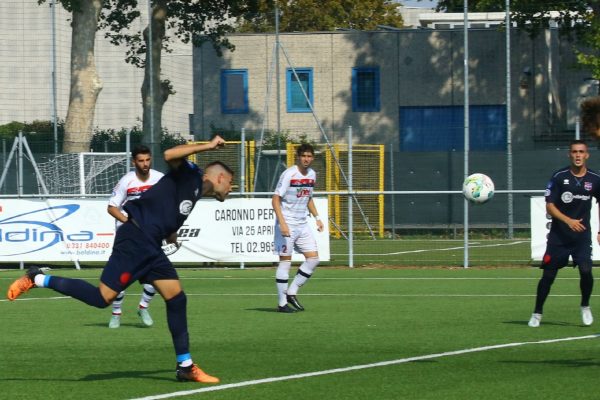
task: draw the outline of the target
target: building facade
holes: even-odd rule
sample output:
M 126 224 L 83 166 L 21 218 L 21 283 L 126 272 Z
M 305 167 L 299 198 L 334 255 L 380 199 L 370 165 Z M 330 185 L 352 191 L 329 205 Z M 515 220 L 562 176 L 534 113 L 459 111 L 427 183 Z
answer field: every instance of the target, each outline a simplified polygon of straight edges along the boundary
M 462 29 L 409 29 L 395 31 L 306 33 L 280 34 L 279 74 L 276 80 L 276 37 L 272 34 L 230 35 L 235 50 L 218 57 L 210 45 L 194 48 L 194 111 L 191 130 L 199 137 L 206 137 L 213 131 L 246 129 L 250 131 L 279 130 L 298 135 L 303 134 L 318 140 L 322 134 L 319 124 L 330 139 L 344 140 L 346 128 L 352 125 L 357 142 L 389 144 L 402 151 L 449 151 L 462 149 L 464 89 L 464 38 Z M 524 149 L 533 149 L 574 135 L 578 101 L 589 91 L 588 72 L 577 68 L 571 43 L 561 41 L 555 29 L 548 29 L 534 39 L 513 28 L 510 47 L 511 131 L 513 146 Z M 507 80 L 505 32 L 496 28 L 469 29 L 469 92 L 471 140 L 475 150 L 503 150 L 506 146 L 506 97 Z

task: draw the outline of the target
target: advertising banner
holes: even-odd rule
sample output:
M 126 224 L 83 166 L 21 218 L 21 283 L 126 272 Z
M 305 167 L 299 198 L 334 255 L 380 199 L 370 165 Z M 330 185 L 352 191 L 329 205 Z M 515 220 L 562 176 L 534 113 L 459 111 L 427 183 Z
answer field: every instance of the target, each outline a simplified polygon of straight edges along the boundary
M 0 262 L 33 262 L 106 261 L 110 255 L 114 239 L 115 221 L 107 212 L 108 201 L 104 199 L 0 199 Z M 178 233 L 179 248 L 172 247 L 166 251 L 173 262 L 189 263 L 206 262 L 274 262 L 279 258 L 272 253 L 275 216 L 270 199 L 230 199 L 222 203 L 212 200 L 200 200 Z M 325 232 L 317 232 L 315 219 L 309 217 L 309 224 L 314 230 L 321 260 L 330 260 L 328 223 L 325 223 Z M 323 221 L 327 221 L 327 199 L 313 199 Z M 303 260 L 302 256 L 295 253 L 294 260 Z
M 551 222 L 550 216 L 546 212 L 544 196 L 533 196 L 530 201 L 531 225 L 531 256 L 532 260 L 541 261 L 545 253 L 547 236 L 550 230 Z M 596 202 L 592 201 L 591 219 L 592 241 L 592 256 L 593 260 L 600 260 L 600 247 L 596 239 L 596 233 L 599 232 L 598 213 L 598 206 Z

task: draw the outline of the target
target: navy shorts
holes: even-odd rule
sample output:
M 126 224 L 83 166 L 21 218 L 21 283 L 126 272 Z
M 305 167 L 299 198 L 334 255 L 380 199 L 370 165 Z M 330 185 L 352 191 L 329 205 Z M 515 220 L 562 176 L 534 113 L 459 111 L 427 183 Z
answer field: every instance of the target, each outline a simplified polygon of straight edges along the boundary
M 568 265 L 570 256 L 572 257 L 574 266 L 587 267 L 592 267 L 592 247 L 591 242 L 585 241 L 577 241 L 566 245 L 564 244 L 548 244 L 540 268 L 545 269 L 559 269 Z
M 177 272 L 168 258 L 164 253 L 158 243 L 154 243 L 142 230 L 132 223 L 128 222 L 119 227 L 116 234 L 111 255 L 102 273 L 100 280 L 109 287 L 117 292 L 123 291 L 135 281 L 142 283 L 151 283 L 156 280 L 178 279 Z

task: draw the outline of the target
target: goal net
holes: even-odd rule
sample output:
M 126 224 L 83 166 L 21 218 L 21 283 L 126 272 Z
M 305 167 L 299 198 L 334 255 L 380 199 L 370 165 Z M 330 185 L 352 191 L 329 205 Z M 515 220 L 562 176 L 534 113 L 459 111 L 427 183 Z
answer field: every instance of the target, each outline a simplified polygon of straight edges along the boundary
M 43 179 L 49 194 L 86 194 L 109 195 L 120 178 L 129 171 L 129 158 L 128 153 L 90 153 L 79 153 L 59 154 L 47 162 L 38 164 L 38 168 Z

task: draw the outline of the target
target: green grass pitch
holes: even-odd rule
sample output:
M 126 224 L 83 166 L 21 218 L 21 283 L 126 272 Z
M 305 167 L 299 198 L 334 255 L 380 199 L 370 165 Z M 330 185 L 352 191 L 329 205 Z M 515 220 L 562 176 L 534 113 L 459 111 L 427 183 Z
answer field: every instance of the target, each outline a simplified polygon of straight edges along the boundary
M 34 289 L 15 302 L 0 301 L 0 399 L 152 399 L 156 398 L 209 399 L 438 399 L 596 399 L 600 362 L 600 313 L 591 328 L 582 326 L 579 313 L 578 273 L 570 268 L 561 271 L 550 295 L 540 329 L 527 328 L 540 271 L 535 268 L 403 268 L 335 268 L 321 267 L 298 295 L 308 311 L 288 315 L 274 312 L 276 299 L 273 268 L 178 270 L 187 295 L 192 356 L 201 367 L 223 380 L 217 387 L 174 380 L 175 361 L 162 299 L 156 297 L 150 308 L 156 324 L 150 328 L 142 327 L 135 312 L 141 288 L 137 283 L 127 291 L 121 329 L 107 329 L 111 309 L 97 310 L 46 289 Z M 73 270 L 61 269 L 50 272 L 97 282 L 100 271 L 96 269 Z M 20 271 L 0 271 L 0 287 L 4 292 Z M 593 311 L 598 298 L 592 298 Z

